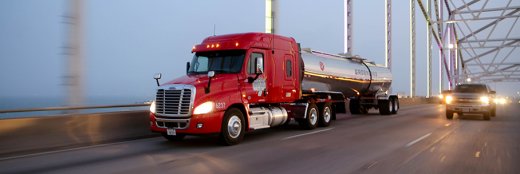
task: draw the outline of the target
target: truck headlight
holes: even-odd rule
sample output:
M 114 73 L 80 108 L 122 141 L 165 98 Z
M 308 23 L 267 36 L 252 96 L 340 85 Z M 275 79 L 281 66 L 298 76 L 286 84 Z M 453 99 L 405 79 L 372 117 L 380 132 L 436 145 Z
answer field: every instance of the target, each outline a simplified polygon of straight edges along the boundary
M 445 97 L 445 100 L 446 104 L 451 104 L 453 100 L 453 97 L 449 95 Z
M 156 104 L 155 100 L 151 103 L 150 108 L 150 112 L 155 114 L 156 112 Z
M 210 101 L 204 103 L 199 105 L 194 109 L 193 114 L 205 114 L 210 112 L 213 111 L 214 107 L 214 103 Z
M 489 104 L 489 97 L 485 96 L 481 96 L 483 97 L 480 97 L 480 101 L 484 104 Z

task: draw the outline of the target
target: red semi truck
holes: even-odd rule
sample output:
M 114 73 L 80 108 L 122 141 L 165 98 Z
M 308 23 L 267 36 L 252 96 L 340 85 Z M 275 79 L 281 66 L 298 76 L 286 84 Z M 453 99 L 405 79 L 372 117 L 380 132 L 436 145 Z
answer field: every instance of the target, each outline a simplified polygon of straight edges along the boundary
M 328 126 L 336 117 L 336 113 L 347 113 L 346 102 L 349 101 L 349 109 L 352 114 L 366 113 L 368 109 L 375 108 L 383 115 L 396 114 L 399 108 L 398 96 L 387 94 L 392 78 L 390 71 L 386 68 L 366 61 L 365 59 L 325 53 L 308 49 L 301 49 L 295 39 L 278 35 L 262 33 L 242 33 L 208 37 L 200 44 L 192 48 L 193 58 L 186 66 L 186 75 L 163 84 L 159 86 L 160 73 L 155 76 L 158 87 L 155 99 L 150 108 L 150 124 L 152 132 L 159 132 L 168 140 L 177 141 L 182 139 L 187 135 L 210 134 L 219 134 L 219 139 L 223 144 L 230 145 L 239 144 L 246 132 L 266 128 L 288 124 L 292 119 L 305 129 L 313 129 L 319 126 Z

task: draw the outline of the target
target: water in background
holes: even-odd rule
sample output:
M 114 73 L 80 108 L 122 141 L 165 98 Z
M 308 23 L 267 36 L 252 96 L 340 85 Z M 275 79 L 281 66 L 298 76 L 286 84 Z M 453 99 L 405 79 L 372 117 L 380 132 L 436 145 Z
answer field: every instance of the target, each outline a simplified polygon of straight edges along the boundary
M 37 108 L 56 107 L 67 106 L 65 97 L 0 97 L 0 110 L 25 109 Z M 91 106 L 114 105 L 137 104 L 141 104 L 146 102 L 152 100 L 152 97 L 91 97 L 86 99 L 84 106 Z M 7 118 L 32 117 L 37 116 L 56 115 L 60 115 L 65 114 L 71 112 L 63 111 L 40 111 L 36 112 L 8 113 L 0 114 L 0 119 Z M 127 108 L 111 108 L 103 109 L 87 110 L 83 110 L 79 113 L 107 112 L 119 111 L 138 110 L 143 110 L 148 108 L 146 107 L 131 107 Z

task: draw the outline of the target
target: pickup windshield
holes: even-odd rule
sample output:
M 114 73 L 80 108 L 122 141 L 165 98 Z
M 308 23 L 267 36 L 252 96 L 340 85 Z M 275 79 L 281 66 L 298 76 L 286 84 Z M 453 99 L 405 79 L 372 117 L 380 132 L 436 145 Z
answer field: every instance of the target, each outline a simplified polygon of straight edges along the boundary
M 230 51 L 225 51 L 203 52 L 199 52 L 195 54 L 190 65 L 189 69 L 188 74 L 203 74 L 209 71 L 215 71 L 215 73 L 237 73 L 241 71 L 241 70 L 245 55 L 245 50 L 232 50 Z
M 487 89 L 485 85 L 475 84 L 463 84 L 465 85 L 460 85 L 456 86 L 455 91 L 455 92 L 468 93 L 486 93 L 487 91 Z

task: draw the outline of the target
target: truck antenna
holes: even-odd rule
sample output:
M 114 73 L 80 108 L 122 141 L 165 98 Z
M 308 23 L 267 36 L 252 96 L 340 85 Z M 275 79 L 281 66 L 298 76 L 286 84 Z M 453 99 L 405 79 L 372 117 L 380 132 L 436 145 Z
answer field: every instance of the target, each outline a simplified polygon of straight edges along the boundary
M 216 31 L 216 24 L 214 24 L 213 36 L 216 36 L 216 33 L 215 35 Z

